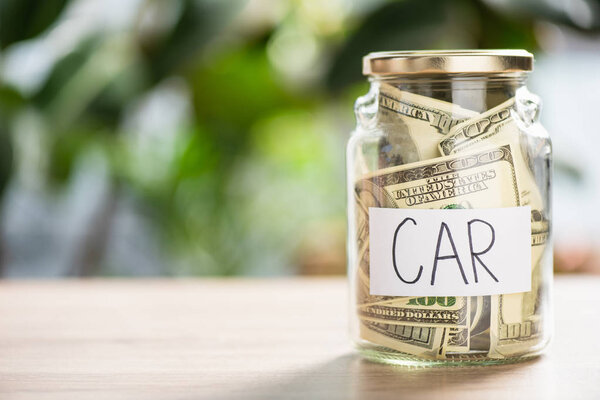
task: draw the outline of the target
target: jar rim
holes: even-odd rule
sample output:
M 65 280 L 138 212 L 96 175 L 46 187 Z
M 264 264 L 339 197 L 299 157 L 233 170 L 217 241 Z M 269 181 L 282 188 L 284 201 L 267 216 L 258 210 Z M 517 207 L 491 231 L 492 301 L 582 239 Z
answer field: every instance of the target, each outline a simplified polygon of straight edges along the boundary
M 373 52 L 363 57 L 363 75 L 381 76 L 386 75 L 424 75 L 441 74 L 500 73 L 528 72 L 533 70 L 533 55 L 525 50 L 517 49 L 491 49 L 489 50 L 434 50 Z

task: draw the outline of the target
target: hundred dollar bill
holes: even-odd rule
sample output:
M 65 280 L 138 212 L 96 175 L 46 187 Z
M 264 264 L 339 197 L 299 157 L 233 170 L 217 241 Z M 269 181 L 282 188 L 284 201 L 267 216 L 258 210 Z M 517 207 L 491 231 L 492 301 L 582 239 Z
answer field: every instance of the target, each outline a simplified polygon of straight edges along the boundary
M 515 163 L 510 143 L 485 149 L 477 150 L 469 153 L 437 158 L 420 162 L 380 170 L 365 176 L 354 185 L 357 197 L 368 199 L 371 204 L 386 205 L 384 207 L 434 209 L 510 207 L 522 205 Z M 391 331 L 390 326 L 397 325 L 405 327 L 433 326 L 433 321 L 426 318 L 432 314 L 424 314 L 410 321 L 398 319 L 394 321 L 393 316 L 407 315 L 407 306 L 412 300 L 408 298 L 396 298 L 398 302 L 376 299 L 377 307 L 363 304 L 371 299 L 364 292 L 358 306 L 358 311 L 363 323 L 362 338 L 398 350 L 402 345 L 402 337 Z M 457 297 L 457 303 L 462 304 L 465 318 L 454 324 L 446 325 L 448 330 L 443 332 L 444 340 L 440 355 L 445 353 L 447 347 L 456 351 L 466 351 L 470 345 L 472 324 L 469 305 L 471 300 L 467 297 Z M 479 315 L 486 314 L 487 320 L 483 318 L 483 327 L 479 327 L 479 335 L 489 329 L 489 302 L 486 310 L 483 305 Z M 373 333 L 374 326 L 363 324 L 375 321 L 386 326 Z M 362 205 L 363 218 L 368 226 L 368 208 Z M 368 257 L 364 257 L 361 264 L 368 268 Z M 429 310 L 443 311 L 444 307 L 434 306 Z M 364 279 L 368 279 L 368 272 L 362 275 Z M 479 323 L 480 315 L 473 323 Z M 368 245 L 367 235 L 363 242 Z M 385 314 L 388 318 L 382 319 L 381 314 Z M 436 335 L 442 335 L 441 331 L 436 331 Z
M 504 295 L 492 296 L 492 315 L 490 323 L 490 340 L 491 344 L 489 358 L 501 358 L 520 355 L 529 351 L 543 340 L 544 321 L 542 317 L 545 313 L 540 308 L 545 303 L 541 301 L 545 295 L 545 288 L 542 284 L 543 280 L 544 262 L 551 256 L 547 250 L 534 271 L 532 278 L 532 288 L 530 292 L 523 293 L 519 296 L 511 295 Z
M 477 296 L 475 297 L 471 297 L 471 324 L 469 328 L 469 348 L 470 352 L 482 352 L 486 354 L 488 353 L 490 346 L 490 328 L 491 306 L 491 296 Z
M 439 359 L 445 357 L 445 352 L 448 335 L 446 328 L 423 327 L 407 325 L 390 324 L 361 320 L 360 325 L 360 334 L 361 338 L 380 345 L 389 348 L 405 353 L 414 355 L 421 358 L 432 359 Z
M 472 296 L 469 301 L 470 303 L 470 311 L 469 326 L 465 328 L 450 328 L 447 346 L 447 357 L 455 353 L 461 354 L 469 352 L 473 354 L 483 353 L 487 354 L 490 346 L 490 341 L 489 337 L 491 296 Z
M 404 164 L 439 157 L 438 142 L 456 125 L 478 115 L 478 113 L 444 101 L 403 91 L 389 84 L 383 83 L 379 87 L 377 127 L 385 132 L 380 148 L 380 168 Z
M 377 322 L 396 324 L 405 324 L 415 326 L 436 326 L 461 327 L 468 328 L 469 318 L 469 310 L 467 298 L 463 297 L 397 297 L 392 300 L 368 304 L 358 305 L 357 312 L 361 319 Z
M 355 184 L 357 192 L 369 182 L 370 196 L 382 204 L 392 202 L 395 208 L 442 209 L 453 208 L 487 208 L 521 206 L 520 190 L 517 181 L 517 174 L 512 144 L 504 144 L 463 154 L 435 158 L 420 162 L 384 169 L 365 176 Z

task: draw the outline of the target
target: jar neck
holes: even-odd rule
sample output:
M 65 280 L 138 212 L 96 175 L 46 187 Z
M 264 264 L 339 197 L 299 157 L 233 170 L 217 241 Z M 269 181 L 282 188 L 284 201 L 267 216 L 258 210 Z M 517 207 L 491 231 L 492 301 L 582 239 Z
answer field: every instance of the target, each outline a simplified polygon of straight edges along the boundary
M 369 80 L 373 89 L 377 89 L 383 82 L 401 90 L 456 104 L 468 109 L 478 112 L 483 112 L 500 104 L 516 95 L 518 90 L 525 87 L 527 75 L 524 71 L 518 73 L 475 75 L 460 75 L 426 76 L 422 75 L 413 77 L 395 75 L 389 76 L 370 76 Z

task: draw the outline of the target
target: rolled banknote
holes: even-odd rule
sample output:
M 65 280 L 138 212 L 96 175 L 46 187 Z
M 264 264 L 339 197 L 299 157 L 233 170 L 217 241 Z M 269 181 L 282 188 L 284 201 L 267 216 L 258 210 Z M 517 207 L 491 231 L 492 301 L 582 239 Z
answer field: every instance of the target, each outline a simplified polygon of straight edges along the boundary
M 403 91 L 389 84 L 382 83 L 379 89 L 377 120 L 377 128 L 386 133 L 381 137 L 382 142 L 380 146 L 380 168 L 434 158 L 439 156 L 438 144 L 450 131 L 456 125 L 478 115 L 478 113 L 459 106 L 455 104 Z

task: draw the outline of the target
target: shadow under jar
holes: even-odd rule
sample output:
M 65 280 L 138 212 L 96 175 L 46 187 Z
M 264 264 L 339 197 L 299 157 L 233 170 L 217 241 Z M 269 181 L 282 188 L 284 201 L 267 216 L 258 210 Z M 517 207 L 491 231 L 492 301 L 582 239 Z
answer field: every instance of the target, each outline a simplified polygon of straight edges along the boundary
M 421 366 L 506 363 L 519 361 L 539 354 L 549 342 L 551 329 L 552 251 L 550 228 L 551 143 L 548 135 L 539 122 L 540 99 L 526 89 L 526 79 L 533 66 L 533 55 L 523 50 L 472 50 L 466 51 L 423 51 L 371 53 L 364 58 L 363 71 L 370 81 L 370 91 L 355 102 L 357 125 L 347 146 L 348 218 L 348 275 L 351 291 L 351 336 L 359 352 L 368 359 L 389 363 Z

